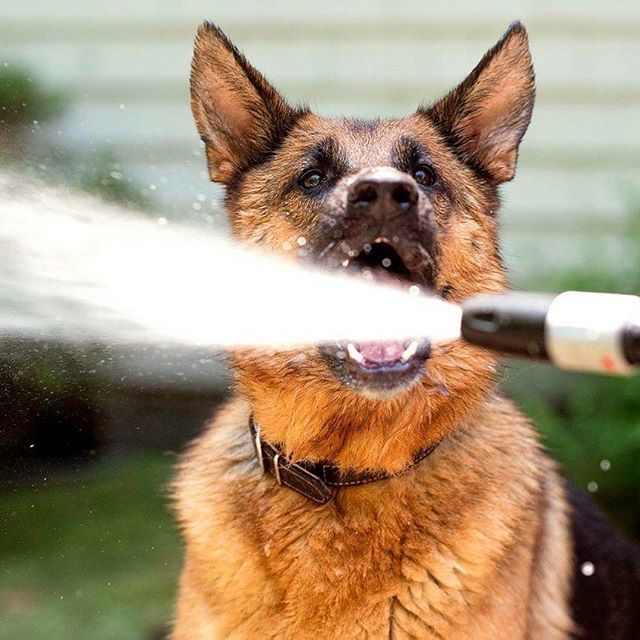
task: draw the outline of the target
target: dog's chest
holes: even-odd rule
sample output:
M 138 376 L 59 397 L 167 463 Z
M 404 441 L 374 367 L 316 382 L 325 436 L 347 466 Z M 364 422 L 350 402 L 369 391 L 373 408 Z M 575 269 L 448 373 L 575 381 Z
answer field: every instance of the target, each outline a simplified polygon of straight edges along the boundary
M 268 592 L 277 592 L 282 616 L 291 622 L 280 632 L 291 638 L 320 637 L 368 638 L 517 638 L 524 635 L 526 593 L 508 592 L 495 572 L 495 562 L 489 551 L 496 548 L 496 540 L 485 532 L 457 531 L 457 536 L 444 533 L 452 530 L 448 514 L 430 510 L 413 512 L 404 505 L 372 514 L 361 508 L 353 511 L 361 515 L 352 518 L 319 512 L 307 512 L 305 517 L 291 513 L 296 522 L 262 523 L 265 544 L 263 548 L 270 584 L 263 585 Z M 494 595 L 507 604 L 509 619 L 497 627 L 494 611 L 489 624 L 487 615 Z M 489 579 L 494 583 L 487 589 Z

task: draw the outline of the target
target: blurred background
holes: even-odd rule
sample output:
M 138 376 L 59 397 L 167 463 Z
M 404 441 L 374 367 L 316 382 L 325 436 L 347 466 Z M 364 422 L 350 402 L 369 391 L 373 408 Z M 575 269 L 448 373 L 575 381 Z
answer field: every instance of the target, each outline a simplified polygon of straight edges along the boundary
M 179 220 L 225 233 L 220 190 L 207 181 L 204 157 L 188 109 L 188 75 L 194 31 L 203 18 L 216 21 L 291 102 L 304 101 L 324 115 L 395 116 L 411 112 L 420 102 L 433 100 L 462 79 L 516 17 L 527 25 L 537 74 L 538 98 L 532 123 L 521 149 L 518 177 L 503 190 L 503 251 L 515 287 L 554 291 L 570 288 L 640 293 L 640 4 L 631 0 L 606 3 L 594 0 L 565 1 L 421 2 L 417 0 L 326 2 L 240 0 L 236 2 L 183 0 L 179 3 L 144 0 L 85 2 L 31 0 L 0 5 L 0 167 L 131 207 L 164 225 Z M 0 344 L 0 638 L 14 639 L 133 639 L 161 637 L 171 613 L 181 554 L 166 488 L 176 456 L 228 392 L 229 384 L 222 356 L 190 350 L 73 348 L 46 341 L 11 341 Z M 545 366 L 506 362 L 500 383 L 538 423 L 548 448 L 581 489 L 588 492 L 632 538 L 640 539 L 640 379 L 619 380 L 562 374 Z M 27 314 L 31 300 L 20 288 L 6 294 Z

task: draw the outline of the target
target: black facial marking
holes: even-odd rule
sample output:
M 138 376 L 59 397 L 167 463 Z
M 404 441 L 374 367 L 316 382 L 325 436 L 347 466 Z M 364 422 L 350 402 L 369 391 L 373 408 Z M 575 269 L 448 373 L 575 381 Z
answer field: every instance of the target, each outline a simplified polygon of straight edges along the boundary
M 443 192 L 449 199 L 451 196 L 448 186 L 442 179 L 433 163 L 428 151 L 420 142 L 409 136 L 402 136 L 397 140 L 392 149 L 392 164 L 400 170 L 411 175 L 420 167 L 424 167 L 431 171 L 435 179 L 433 184 L 425 187 L 419 185 L 429 193 L 432 193 L 437 190 Z
M 301 161 L 301 166 L 305 168 L 296 175 L 296 185 L 300 188 L 299 178 L 310 171 L 319 171 L 323 176 L 323 181 L 317 188 L 313 190 L 316 193 L 327 189 L 333 185 L 339 178 L 347 172 L 349 168 L 347 158 L 340 148 L 336 140 L 330 137 L 327 137 L 307 149 Z
M 395 166 L 400 170 L 409 173 L 419 164 L 429 164 L 428 156 L 425 149 L 415 140 L 407 136 L 402 136 L 396 142 L 392 150 L 392 156 Z
M 301 108 L 294 111 L 290 119 L 279 123 L 278 134 L 273 140 L 272 147 L 266 152 L 257 156 L 254 160 L 245 167 L 241 168 L 234 172 L 226 186 L 225 193 L 225 203 L 228 208 L 239 193 L 245 180 L 252 170 L 260 167 L 266 164 L 275 158 L 290 133 L 301 118 L 309 113 L 309 109 Z
M 337 142 L 334 138 L 327 137 L 314 145 L 306 151 L 303 162 L 310 168 L 324 168 L 333 167 L 343 172 L 347 170 L 348 164 L 346 157 L 340 148 Z
M 441 290 L 441 294 L 443 298 L 448 299 L 457 293 L 455 287 L 450 284 L 446 284 L 442 286 Z

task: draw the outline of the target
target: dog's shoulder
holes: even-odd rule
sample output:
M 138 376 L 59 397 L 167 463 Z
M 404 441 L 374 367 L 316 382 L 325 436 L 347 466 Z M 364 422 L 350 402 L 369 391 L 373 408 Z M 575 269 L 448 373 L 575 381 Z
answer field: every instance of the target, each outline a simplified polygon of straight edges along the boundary
M 180 520 L 191 523 L 196 522 L 203 509 L 210 509 L 217 499 L 238 484 L 238 479 L 246 475 L 246 470 L 257 464 L 248 434 L 249 409 L 245 401 L 233 396 L 205 425 L 202 433 L 187 448 L 181 456 L 177 469 L 178 473 L 172 484 L 172 492 L 177 514 Z M 221 482 L 222 477 L 227 478 L 226 482 Z
M 591 640 L 630 640 L 640 638 L 640 551 L 612 525 L 587 496 L 570 485 L 567 488 L 567 496 L 571 509 L 571 526 L 575 559 L 572 602 L 573 617 L 582 634 L 575 637 Z

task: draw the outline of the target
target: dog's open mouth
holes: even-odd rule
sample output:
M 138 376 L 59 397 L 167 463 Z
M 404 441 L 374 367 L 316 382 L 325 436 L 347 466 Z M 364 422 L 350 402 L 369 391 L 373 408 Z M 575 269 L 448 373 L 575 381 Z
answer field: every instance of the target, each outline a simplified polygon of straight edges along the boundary
M 352 387 L 377 392 L 383 391 L 387 392 L 407 386 L 419 376 L 430 353 L 430 343 L 426 340 L 410 339 L 399 341 L 361 342 L 341 342 L 323 347 L 323 355 L 339 378 Z M 401 287 L 409 291 L 413 286 L 418 290 L 433 290 L 432 276 L 420 276 L 410 257 L 402 253 L 392 241 L 385 237 L 378 237 L 364 244 L 359 252 L 341 262 L 344 269 L 367 280 Z M 427 274 L 431 273 L 430 269 L 426 269 Z
M 370 243 L 365 243 L 358 254 L 345 260 L 344 264 L 348 270 L 361 273 L 363 277 L 379 281 L 410 285 L 413 283 L 412 272 L 396 249 L 386 237 L 379 237 Z
M 412 357 L 417 354 L 419 343 L 417 339 L 404 342 L 396 341 L 364 343 L 357 343 L 351 342 L 347 343 L 347 354 L 349 358 L 361 366 L 366 369 L 374 369 L 382 367 L 401 367 L 409 362 Z

